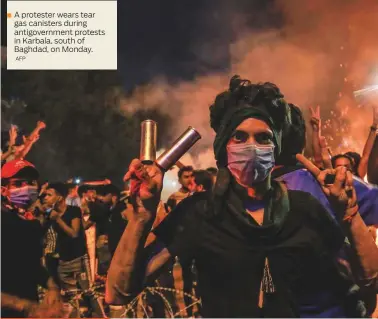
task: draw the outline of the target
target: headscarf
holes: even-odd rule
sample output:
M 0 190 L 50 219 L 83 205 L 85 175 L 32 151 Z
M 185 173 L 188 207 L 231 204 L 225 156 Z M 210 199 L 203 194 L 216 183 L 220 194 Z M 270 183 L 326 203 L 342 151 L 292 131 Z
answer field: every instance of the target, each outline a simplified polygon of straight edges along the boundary
M 277 86 L 271 83 L 257 84 L 253 84 L 248 80 L 243 80 L 237 75 L 231 78 L 229 90 L 218 95 L 214 103 L 210 108 L 211 125 L 216 133 L 214 144 L 214 152 L 218 167 L 225 167 L 227 164 L 227 155 L 226 146 L 236 127 L 247 118 L 255 118 L 265 121 L 269 126 L 273 133 L 273 141 L 275 145 L 275 155 L 277 158 L 281 151 L 282 139 L 283 132 L 290 122 L 290 111 L 288 106 Z

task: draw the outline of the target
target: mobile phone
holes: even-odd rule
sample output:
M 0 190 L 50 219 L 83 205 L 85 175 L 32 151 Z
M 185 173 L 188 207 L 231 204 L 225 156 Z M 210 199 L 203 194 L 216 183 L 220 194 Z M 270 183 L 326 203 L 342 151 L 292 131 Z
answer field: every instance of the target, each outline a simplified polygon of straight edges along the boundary
M 325 185 L 334 184 L 336 176 L 335 174 L 327 174 L 325 178 L 324 183 L 327 184 Z

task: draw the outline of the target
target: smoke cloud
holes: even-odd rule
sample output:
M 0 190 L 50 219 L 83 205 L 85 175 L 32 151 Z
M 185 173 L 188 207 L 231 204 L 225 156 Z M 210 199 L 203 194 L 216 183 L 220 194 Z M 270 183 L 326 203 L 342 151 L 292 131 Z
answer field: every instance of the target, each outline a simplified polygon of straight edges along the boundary
M 209 124 L 209 107 L 216 95 L 227 88 L 229 79 L 235 73 L 254 82 L 269 81 L 279 85 L 287 100 L 300 106 L 308 119 L 308 106 L 320 105 L 325 132 L 334 153 L 349 150 L 362 151 L 372 120 L 372 110 L 363 107 L 352 95 L 352 91 L 372 83 L 378 64 L 378 2 L 373 0 L 320 0 L 314 1 L 276 0 L 271 9 L 281 17 L 280 25 L 270 29 L 256 30 L 251 21 L 258 13 L 246 13 L 245 7 L 239 9 L 236 4 L 221 7 L 227 11 L 227 20 L 217 20 L 220 26 L 212 24 L 209 28 L 225 30 L 224 23 L 235 34 L 231 42 L 228 34 L 222 43 L 218 36 L 211 51 L 211 44 L 195 50 L 204 62 L 228 55 L 230 64 L 224 66 L 223 72 L 209 70 L 206 75 L 200 75 L 193 80 L 172 83 L 163 77 L 157 78 L 147 85 L 137 88 L 132 96 L 122 98 L 120 104 L 121 112 L 130 113 L 140 109 L 157 108 L 173 118 L 171 130 L 173 139 L 177 137 L 190 125 L 199 130 L 202 135 L 202 139 L 184 162 L 203 168 L 214 165 L 212 146 L 214 135 Z

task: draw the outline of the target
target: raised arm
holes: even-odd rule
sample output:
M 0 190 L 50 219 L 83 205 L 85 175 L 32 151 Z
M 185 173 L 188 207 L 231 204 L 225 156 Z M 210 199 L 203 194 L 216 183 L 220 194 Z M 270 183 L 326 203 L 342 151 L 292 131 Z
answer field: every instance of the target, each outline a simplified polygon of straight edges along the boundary
M 144 166 L 139 160 L 134 159 L 130 165 L 129 170 L 125 176 L 124 180 L 131 180 L 131 197 L 133 206 L 131 206 L 130 219 L 118 245 L 112 260 L 109 270 L 107 279 L 105 301 L 110 304 L 123 304 L 138 293 L 142 289 L 145 279 L 147 268 L 151 271 L 158 269 L 169 259 L 169 252 L 164 251 L 153 259 L 153 264 L 147 267 L 144 251 L 146 240 L 155 219 L 157 209 L 161 194 L 163 178 L 163 173 L 156 165 Z
M 351 244 L 352 253 L 350 260 L 354 276 L 360 286 L 371 286 L 375 284 L 378 274 L 378 249 L 369 231 L 358 212 L 358 208 L 356 194 L 353 184 L 353 177 L 351 173 L 346 171 L 345 167 L 340 167 L 336 169 L 328 169 L 321 171 L 302 155 L 297 154 L 297 159 L 315 176 L 329 200 L 333 208 L 337 214 L 339 224 L 343 229 Z M 325 184 L 325 178 L 327 174 L 336 174 L 334 184 Z
M 320 168 L 323 167 L 322 155 L 320 143 L 321 129 L 320 107 L 318 105 L 315 110 L 311 107 L 310 106 L 311 116 L 310 122 L 312 129 L 312 144 L 314 161 L 316 166 Z
M 375 141 L 377 135 L 378 125 L 378 104 L 373 105 L 373 123 L 371 127 L 370 126 L 370 131 L 366 142 L 363 151 L 362 155 L 361 160 L 358 167 L 358 173 L 361 178 L 364 178 L 367 174 L 369 158 L 372 152 L 372 151 Z
M 44 122 L 40 121 L 38 121 L 36 127 L 27 138 L 24 139 L 24 146 L 21 150 L 21 151 L 16 154 L 16 159 L 24 158 L 28 153 L 30 150 L 32 146 L 39 138 L 39 133 L 42 129 L 46 128 L 46 124 Z
M 1 160 L 4 161 L 15 152 L 14 148 L 14 144 L 15 145 L 18 132 L 17 131 L 17 127 L 13 125 L 11 125 L 11 127 L 9 131 L 9 142 L 8 149 L 6 152 L 1 155 Z

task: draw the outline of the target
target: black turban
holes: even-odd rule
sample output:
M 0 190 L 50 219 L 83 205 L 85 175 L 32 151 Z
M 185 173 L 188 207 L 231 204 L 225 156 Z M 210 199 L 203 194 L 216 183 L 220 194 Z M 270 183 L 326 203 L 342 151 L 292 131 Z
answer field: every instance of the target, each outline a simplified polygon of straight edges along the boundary
M 277 158 L 281 151 L 282 139 L 283 132 L 290 125 L 290 109 L 278 87 L 271 83 L 257 84 L 252 84 L 247 80 L 242 80 L 239 76 L 235 76 L 231 79 L 229 90 L 218 95 L 214 103 L 210 108 L 211 126 L 216 133 L 214 144 L 214 152 L 218 167 L 225 167 L 227 164 L 227 155 L 226 146 L 234 131 L 239 124 L 248 118 L 256 118 L 265 121 L 269 126 L 273 133 L 273 141 L 275 145 L 275 157 Z

